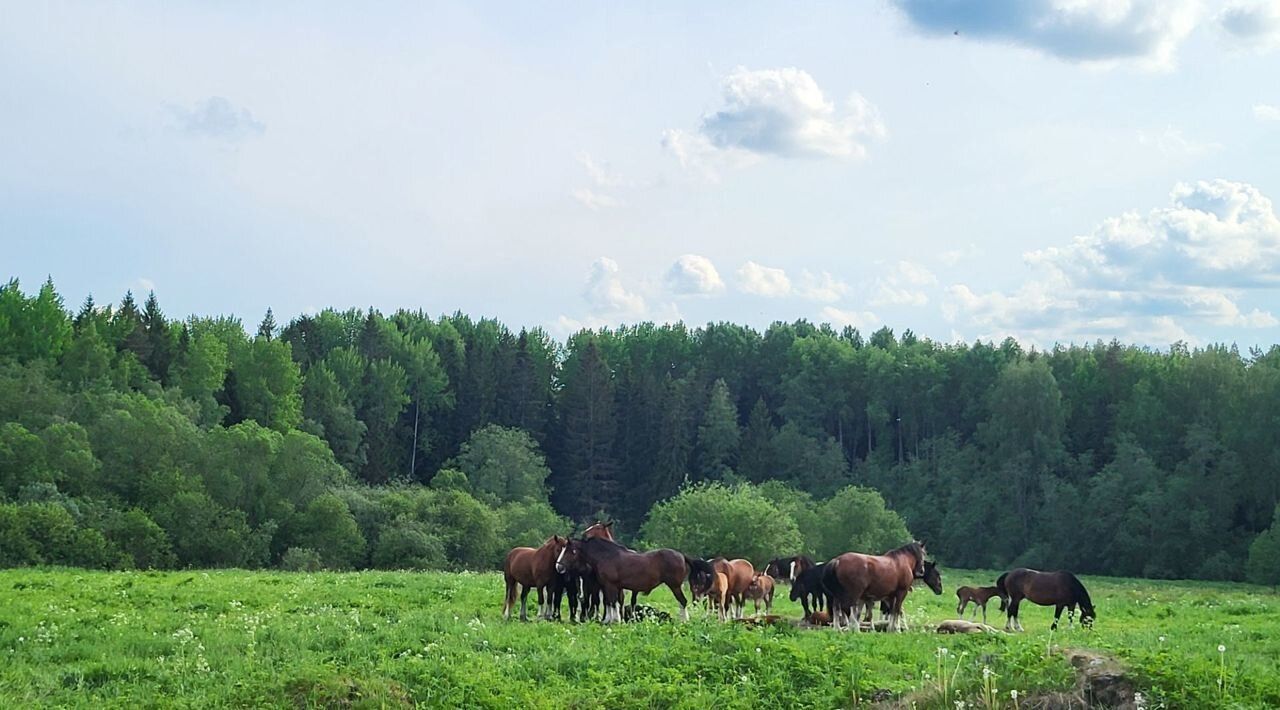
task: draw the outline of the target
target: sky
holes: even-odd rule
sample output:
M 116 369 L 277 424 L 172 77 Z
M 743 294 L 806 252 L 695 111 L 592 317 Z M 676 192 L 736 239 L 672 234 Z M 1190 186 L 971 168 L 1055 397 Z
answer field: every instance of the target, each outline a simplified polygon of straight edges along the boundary
M 768 323 L 801 318 L 872 331 L 884 325 L 946 342 L 1015 338 L 1035 347 L 1113 339 L 1161 348 L 1177 341 L 1269 346 L 1280 335 L 1280 0 L 868 0 L 864 2 L 430 3 L 28 3 L 0 0 L 0 278 L 17 277 L 29 292 L 50 276 L 72 309 L 91 293 L 99 303 L 154 289 L 170 316 L 235 314 L 254 325 L 269 306 L 280 321 L 330 306 L 495 316 L 513 328 L 539 326 L 562 338 L 579 328 L 649 321 Z

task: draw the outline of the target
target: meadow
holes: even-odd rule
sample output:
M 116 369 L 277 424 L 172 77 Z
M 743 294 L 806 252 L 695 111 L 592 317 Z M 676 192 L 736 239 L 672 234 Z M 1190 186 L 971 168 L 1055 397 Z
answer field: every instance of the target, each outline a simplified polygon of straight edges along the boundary
M 1150 707 L 1274 707 L 1280 704 L 1280 596 L 1262 588 L 1228 584 L 1085 578 L 1100 613 L 1095 629 L 1050 629 L 1051 610 L 1027 605 L 1022 613 L 1026 634 L 935 635 L 929 624 L 955 616 L 955 586 L 990 582 L 992 573 L 946 570 L 942 597 L 918 587 L 906 601 L 911 632 L 893 635 L 719 623 L 696 607 L 691 623 L 648 621 L 623 625 L 504 621 L 501 617 L 501 579 L 497 573 L 379 572 L 303 573 L 227 571 L 131 572 L 21 569 L 0 572 L 0 707 L 499 707 L 570 708 L 807 706 L 846 707 L 878 702 L 921 707 L 1033 707 L 1037 695 L 1072 688 L 1076 677 L 1060 650 L 1089 647 L 1125 663 Z M 675 601 L 665 589 L 654 591 L 646 603 L 674 613 Z M 799 617 L 783 585 L 774 611 Z M 989 609 L 992 625 L 1004 626 L 993 601 Z

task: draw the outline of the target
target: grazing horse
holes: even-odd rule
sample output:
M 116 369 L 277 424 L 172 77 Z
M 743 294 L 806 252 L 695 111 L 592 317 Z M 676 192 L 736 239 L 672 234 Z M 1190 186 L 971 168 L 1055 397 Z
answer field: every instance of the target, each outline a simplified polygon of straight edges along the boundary
M 996 586 L 975 587 L 963 586 L 955 590 L 958 598 L 957 612 L 963 619 L 967 607 L 972 602 L 975 606 L 974 616 L 976 617 L 980 607 L 984 625 L 987 621 L 986 612 L 987 602 L 994 597 L 999 599 L 999 611 L 1004 612 L 1006 608 L 1006 598 Z
M 793 581 L 792 588 L 789 596 L 792 601 L 799 601 L 803 606 L 805 620 L 812 619 L 814 614 L 820 611 L 824 608 L 827 595 L 823 586 L 823 577 L 826 570 L 826 564 L 824 563 L 809 568 L 798 574 Z
M 745 597 L 753 600 L 754 613 L 758 615 L 761 602 L 764 603 L 766 615 L 770 615 L 774 593 L 774 578 L 764 573 L 757 573 L 749 585 L 745 593 Z
M 710 562 L 716 572 L 724 573 L 728 580 L 727 596 L 733 601 L 734 618 L 742 618 L 745 607 L 746 592 L 756 574 L 752 563 L 745 559 L 726 560 L 722 557 L 717 557 Z
M 793 583 L 800 574 L 814 566 L 812 559 L 802 554 L 794 557 L 784 558 L 776 558 L 768 563 L 765 569 L 765 573 L 780 582 Z
M 536 589 L 541 614 L 545 619 L 551 615 L 550 605 L 544 601 L 544 589 L 551 585 L 557 576 L 556 560 L 568 543 L 568 539 L 553 535 L 540 548 L 518 547 L 509 551 L 504 562 L 504 576 L 506 590 L 503 614 L 504 619 L 509 619 L 511 609 L 514 604 L 518 585 L 523 587 L 520 597 L 520 620 L 528 621 L 526 611 L 527 597 L 531 589 Z
M 571 540 L 564 546 L 555 562 L 555 569 L 561 572 L 573 570 L 585 575 L 592 572 L 602 591 L 605 610 L 605 624 L 622 620 L 622 596 L 626 590 L 632 590 L 634 599 L 637 593 L 648 593 L 658 586 L 666 584 L 680 605 L 682 620 L 688 621 L 687 601 L 682 588 L 695 561 L 680 552 L 669 549 L 660 549 L 642 553 L 636 552 L 610 541 L 598 538 Z
M 1091 627 L 1096 617 L 1096 612 L 1086 589 L 1075 575 L 1066 571 L 1042 572 L 1025 568 L 1019 568 L 1002 574 L 996 581 L 997 592 L 1008 599 L 1006 630 L 1024 630 L 1018 618 L 1021 602 L 1025 599 L 1042 606 L 1056 606 L 1052 629 L 1056 629 L 1063 610 L 1068 609 L 1069 624 L 1073 622 L 1075 607 L 1080 606 L 1082 626 Z
M 842 618 L 853 621 L 853 628 L 860 631 L 856 613 L 863 599 L 891 599 L 892 603 L 888 630 L 899 630 L 903 599 L 916 579 L 924 577 L 926 549 L 923 543 L 913 542 L 881 555 L 868 555 L 851 552 L 837 556 L 828 565 L 828 572 L 823 581 L 832 593 L 832 626 L 840 629 Z M 847 616 L 851 607 L 855 615 Z

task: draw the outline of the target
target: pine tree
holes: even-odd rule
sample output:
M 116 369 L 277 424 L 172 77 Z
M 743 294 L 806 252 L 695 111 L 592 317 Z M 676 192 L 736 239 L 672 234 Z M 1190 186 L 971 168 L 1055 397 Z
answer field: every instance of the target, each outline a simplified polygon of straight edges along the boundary
M 140 321 L 144 334 L 145 349 L 143 353 L 138 353 L 140 361 L 150 372 L 153 378 L 163 383 L 167 382 L 173 357 L 173 343 L 166 320 L 159 306 L 153 290 L 146 299 Z
M 711 388 L 701 424 L 698 429 L 699 473 L 702 480 L 721 480 L 732 474 L 736 460 L 741 436 L 737 421 L 737 412 L 727 385 L 723 379 L 716 379 Z
M 610 509 L 616 493 L 617 464 L 613 449 L 616 428 L 613 385 L 609 369 L 592 334 L 569 346 L 580 350 L 571 355 L 564 374 L 565 385 L 560 401 L 562 433 L 561 440 L 561 463 L 554 488 L 559 509 L 573 517 L 585 516 L 599 509 Z
M 258 327 L 257 336 L 269 340 L 273 339 L 277 335 L 278 331 L 277 325 L 273 313 L 272 308 L 268 307 L 263 319 Z
M 759 483 L 774 476 L 773 441 L 776 434 L 768 408 L 763 398 L 759 398 L 752 408 L 741 443 L 738 464 L 738 473 L 749 481 Z

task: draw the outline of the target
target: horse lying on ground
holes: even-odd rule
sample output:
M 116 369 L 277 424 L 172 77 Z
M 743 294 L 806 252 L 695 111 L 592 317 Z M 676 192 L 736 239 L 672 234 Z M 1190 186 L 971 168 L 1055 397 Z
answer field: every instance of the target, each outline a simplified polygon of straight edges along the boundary
M 1056 629 L 1063 609 L 1069 610 L 1068 619 L 1072 623 L 1076 607 L 1081 608 L 1081 626 L 1091 627 L 1097 615 L 1087 591 L 1076 576 L 1066 571 L 1042 572 L 1025 568 L 1019 568 L 1002 574 L 996 581 L 996 587 L 1001 595 L 1008 598 L 1006 630 L 1024 630 L 1018 618 L 1021 602 L 1025 599 L 1042 606 L 1056 606 L 1052 629 Z
M 771 614 L 774 591 L 774 581 L 772 577 L 763 573 L 759 573 L 754 576 L 745 593 L 746 598 L 753 599 L 754 613 L 758 615 L 761 602 L 764 603 L 766 615 Z
M 504 619 L 509 619 L 511 609 L 515 601 L 517 586 L 521 586 L 520 603 L 520 620 L 527 621 L 526 607 L 528 593 L 536 588 L 541 615 L 545 618 L 550 615 L 550 607 L 544 599 L 544 589 L 553 583 L 557 575 L 556 560 L 568 543 L 566 539 L 554 535 L 538 548 L 520 547 L 511 549 L 505 558 L 503 571 L 506 589 L 503 613 Z
M 967 607 L 971 602 L 976 605 L 974 613 L 976 619 L 978 607 L 982 613 L 983 623 L 987 623 L 986 612 L 987 602 L 994 597 L 999 599 L 999 611 L 1004 612 L 1006 608 L 1006 599 L 995 586 L 977 587 L 964 586 L 957 588 L 956 592 L 958 599 L 957 612 L 963 619 Z

